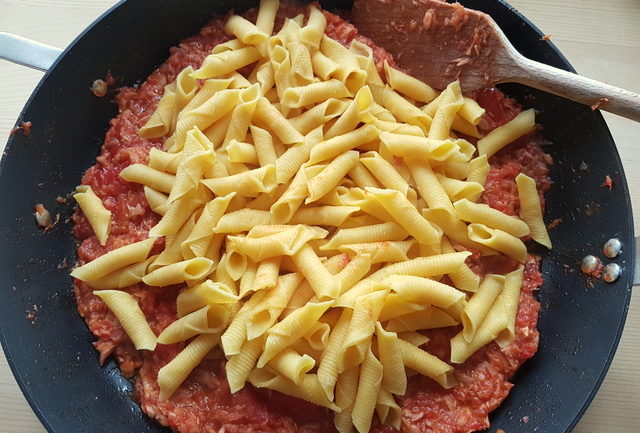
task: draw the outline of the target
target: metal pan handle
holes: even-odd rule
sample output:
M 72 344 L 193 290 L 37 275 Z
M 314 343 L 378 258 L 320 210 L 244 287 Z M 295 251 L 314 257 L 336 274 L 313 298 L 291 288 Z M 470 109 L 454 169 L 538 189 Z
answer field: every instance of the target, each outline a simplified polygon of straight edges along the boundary
M 0 32 L 0 58 L 35 69 L 42 71 L 47 71 L 63 51 L 58 48 L 12 34 L 3 32 Z

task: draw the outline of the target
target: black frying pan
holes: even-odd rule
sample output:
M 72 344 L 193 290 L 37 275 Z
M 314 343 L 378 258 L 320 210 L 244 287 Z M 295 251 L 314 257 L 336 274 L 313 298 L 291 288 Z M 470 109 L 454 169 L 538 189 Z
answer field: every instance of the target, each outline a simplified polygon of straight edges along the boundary
M 75 40 L 41 81 L 21 115 L 21 120 L 34 122 L 30 137 L 17 133 L 10 138 L 0 166 L 0 195 L 3 201 L 0 223 L 0 318 L 3 348 L 19 384 L 38 417 L 49 432 L 166 432 L 143 414 L 131 398 L 131 384 L 120 376 L 113 360 L 99 368 L 98 355 L 91 345 L 94 339 L 77 313 L 68 269 L 57 269 L 65 259 L 73 264 L 75 248 L 68 221 L 74 204 L 56 204 L 55 197 L 69 193 L 80 181 L 81 175 L 93 162 L 117 106 L 109 102 L 113 94 L 97 99 L 86 88 L 109 70 L 121 85 L 132 85 L 146 78 L 168 55 L 168 48 L 196 31 L 214 15 L 251 6 L 251 1 L 171 0 L 138 0 L 120 3 Z M 555 249 L 543 253 L 544 284 L 538 296 L 542 304 L 539 326 L 541 336 L 539 352 L 518 372 L 511 395 L 492 416 L 492 431 L 566 433 L 573 428 L 598 389 L 616 349 L 627 312 L 634 265 L 633 225 L 628 190 L 619 156 L 602 116 L 586 107 L 535 90 L 509 85 L 502 89 L 528 107 L 540 109 L 537 121 L 545 127 L 544 135 L 555 144 L 547 149 L 555 161 L 551 174 L 555 183 L 548 195 L 547 220 L 562 218 L 563 222 L 551 234 Z M 542 34 L 531 23 L 501 1 L 466 0 L 463 5 L 490 13 L 519 51 L 529 58 L 572 71 L 570 65 L 551 43 L 539 40 Z M 603 243 L 612 236 L 620 237 L 626 249 L 617 261 L 625 270 L 614 285 L 597 281 L 589 288 L 576 265 L 585 254 L 598 253 Z M 46 235 L 36 226 L 32 214 L 35 203 L 43 203 L 55 214 L 60 211 L 62 221 Z M 330 9 L 351 7 L 347 2 L 328 1 L 322 4 Z M 616 186 L 610 191 L 600 186 L 606 174 L 611 176 Z M 24 316 L 35 305 L 40 307 L 34 324 Z M 526 425 L 521 422 L 523 415 L 530 418 Z M 584 161 L 588 170 L 579 169 Z

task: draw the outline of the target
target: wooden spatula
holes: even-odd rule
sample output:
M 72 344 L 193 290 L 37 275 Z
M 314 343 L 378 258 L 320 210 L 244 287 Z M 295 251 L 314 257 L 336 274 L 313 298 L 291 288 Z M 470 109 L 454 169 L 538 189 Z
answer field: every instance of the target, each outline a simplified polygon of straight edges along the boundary
M 392 54 L 398 65 L 412 75 L 439 89 L 443 89 L 451 81 L 459 79 L 463 90 L 467 92 L 506 82 L 520 83 L 555 94 L 568 99 L 623 116 L 640 122 L 640 95 L 528 59 L 519 54 L 490 16 L 482 12 L 466 9 L 457 3 L 449 4 L 441 0 L 355 0 L 351 20 L 361 33 Z

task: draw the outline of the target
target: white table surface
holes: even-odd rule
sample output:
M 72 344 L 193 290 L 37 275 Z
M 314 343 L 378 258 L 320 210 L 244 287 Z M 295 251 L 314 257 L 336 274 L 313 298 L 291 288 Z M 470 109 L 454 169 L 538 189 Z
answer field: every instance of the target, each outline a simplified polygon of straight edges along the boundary
M 552 39 L 579 72 L 587 76 L 640 93 L 640 0 L 510 0 L 512 4 L 522 12 L 547 34 L 552 35 Z M 640 430 L 640 295 L 637 287 L 633 295 L 625 329 L 616 355 L 602 386 L 588 410 L 573 432 L 578 433 L 636 433 Z M 11 32 L 64 48 L 78 33 L 116 1 L 110 0 L 0 0 L 0 31 Z M 21 109 L 43 73 L 0 61 L 0 152 L 4 147 L 9 133 Z M 0 433 L 41 433 L 45 431 L 31 410 L 19 390 L 3 356 L 0 351 Z M 640 228 L 640 125 L 618 117 L 605 114 L 622 158 L 632 197 L 636 234 Z

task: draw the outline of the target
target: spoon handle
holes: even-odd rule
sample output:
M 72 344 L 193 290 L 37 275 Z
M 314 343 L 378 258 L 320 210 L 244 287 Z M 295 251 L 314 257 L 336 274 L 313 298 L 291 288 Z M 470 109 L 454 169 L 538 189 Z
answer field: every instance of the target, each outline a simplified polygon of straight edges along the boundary
M 520 75 L 509 80 L 552 93 L 565 98 L 590 106 L 594 109 L 600 109 L 640 122 L 640 95 L 629 91 L 541 63 L 522 57 L 518 62 Z

